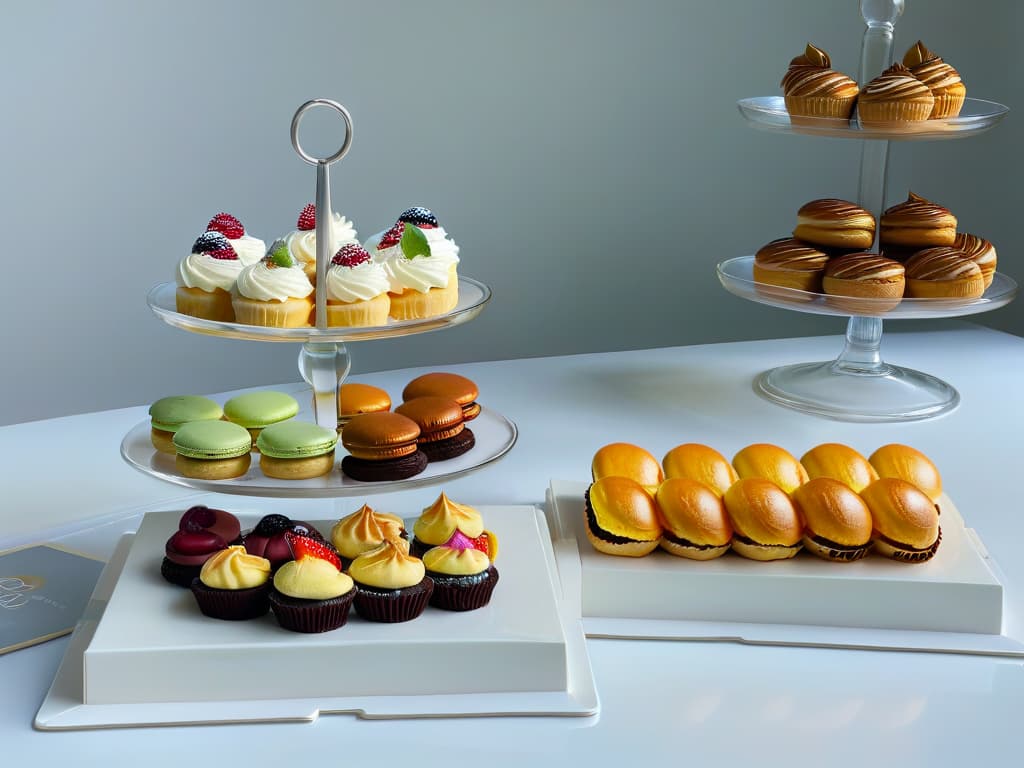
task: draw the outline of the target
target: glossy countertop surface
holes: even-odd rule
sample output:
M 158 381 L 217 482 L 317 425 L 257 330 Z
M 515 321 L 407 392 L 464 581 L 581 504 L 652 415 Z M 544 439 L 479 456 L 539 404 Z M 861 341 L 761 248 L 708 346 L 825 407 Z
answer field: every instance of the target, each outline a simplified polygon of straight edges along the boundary
M 137 755 L 150 765 L 202 765 L 226 760 L 251 765 L 371 760 L 435 765 L 467 762 L 601 765 L 624 758 L 666 760 L 697 765 L 1020 765 L 1024 758 L 1016 731 L 1024 705 L 1024 665 L 1012 659 L 941 654 L 750 646 L 731 643 L 589 640 L 588 645 L 602 707 L 594 718 L 509 718 L 367 721 L 328 715 L 311 724 L 180 727 L 51 733 L 32 731 L 32 721 L 67 646 L 66 637 L 0 657 L 0 747 L 4 765 L 111 764 L 119 753 Z M 704 442 L 729 456 L 751 442 L 774 442 L 799 455 L 820 442 L 844 442 L 866 453 L 887 442 L 907 442 L 928 454 L 942 471 L 945 488 L 987 547 L 1007 588 L 1008 621 L 1024 613 L 1024 561 L 1016 553 L 1024 532 L 1019 481 L 1024 403 L 1024 339 L 973 326 L 930 332 L 899 333 L 896 325 L 883 339 L 884 359 L 940 376 L 958 388 L 963 402 L 953 413 L 937 419 L 905 424 L 851 424 L 807 416 L 772 405 L 753 393 L 753 376 L 775 365 L 830 359 L 842 348 L 840 337 L 818 337 L 469 364 L 444 368 L 470 376 L 480 385 L 480 401 L 517 422 L 520 439 L 509 455 L 494 465 L 443 487 L 451 496 L 472 504 L 542 504 L 550 479 L 587 480 L 593 450 L 610 441 L 642 444 L 658 456 L 681 442 Z M 271 500 L 200 494 L 147 477 L 125 465 L 117 452 L 122 437 L 147 414 L 144 406 L 0 427 L 5 502 L 0 507 L 0 547 L 59 538 L 87 551 L 108 555 L 121 531 L 130 530 L 144 511 L 181 508 L 197 501 L 326 519 L 353 511 L 364 502 L 410 515 L 433 501 L 438 489 L 418 489 L 385 496 L 334 500 Z M 427 369 L 408 369 L 356 377 L 399 395 L 405 382 Z

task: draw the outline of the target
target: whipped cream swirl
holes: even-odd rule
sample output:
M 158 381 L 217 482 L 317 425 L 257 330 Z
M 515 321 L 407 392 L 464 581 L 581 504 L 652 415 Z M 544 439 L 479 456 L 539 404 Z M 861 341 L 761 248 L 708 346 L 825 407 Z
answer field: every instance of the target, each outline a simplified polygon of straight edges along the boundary
M 308 278 L 300 267 L 282 267 L 262 261 L 244 268 L 236 281 L 236 289 L 241 296 L 258 301 L 285 301 L 291 298 L 305 298 L 313 292 L 313 287 Z
M 326 278 L 328 300 L 349 303 L 369 300 L 388 292 L 390 283 L 384 268 L 381 264 L 370 261 L 352 267 L 334 264 L 329 267 Z
M 237 259 L 218 259 L 204 253 L 192 253 L 179 263 L 176 281 L 179 286 L 191 288 L 196 288 L 209 292 L 213 292 L 218 289 L 230 292 L 244 267 L 243 263 Z

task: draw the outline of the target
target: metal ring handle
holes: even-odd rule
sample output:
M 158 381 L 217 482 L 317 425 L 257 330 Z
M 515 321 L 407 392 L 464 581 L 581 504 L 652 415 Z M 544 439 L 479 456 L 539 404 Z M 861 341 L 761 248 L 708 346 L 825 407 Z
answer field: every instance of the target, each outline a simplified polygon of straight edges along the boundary
M 303 104 L 296 112 L 291 123 L 291 143 L 298 155 L 306 162 L 312 165 L 317 165 L 321 163 L 330 164 L 340 159 L 348 152 L 351 145 L 353 133 L 353 126 L 351 116 L 345 107 L 336 101 L 325 99 L 313 99 Z M 305 113 L 313 107 L 322 105 L 329 107 L 339 113 L 345 121 L 346 127 L 346 135 L 341 148 L 332 155 L 323 159 L 314 157 L 305 152 L 299 143 L 298 131 L 301 120 Z

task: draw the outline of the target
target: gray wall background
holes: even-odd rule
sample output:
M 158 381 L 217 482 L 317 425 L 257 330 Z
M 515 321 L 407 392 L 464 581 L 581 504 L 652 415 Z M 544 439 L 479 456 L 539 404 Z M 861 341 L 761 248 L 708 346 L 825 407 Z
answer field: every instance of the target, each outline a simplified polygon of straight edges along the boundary
M 495 299 L 475 322 L 441 333 L 351 345 L 355 372 L 468 361 L 842 332 L 844 321 L 763 307 L 730 296 L 716 282 L 714 264 L 788 233 L 801 203 L 820 196 L 855 197 L 860 146 L 850 141 L 782 136 L 749 129 L 735 110 L 738 97 L 775 94 L 789 59 L 810 39 L 830 53 L 836 67 L 856 77 L 862 29 L 858 0 L 792 0 L 717 2 L 585 2 L 581 0 L 306 2 L 46 2 L 5 4 L 0 14 L 6 41 L 0 48 L 3 254 L 0 424 L 145 403 L 166 395 L 297 381 L 296 346 L 215 339 L 174 330 L 153 317 L 143 300 L 152 284 L 173 279 L 174 267 L 214 213 L 227 209 L 268 242 L 292 229 L 299 209 L 314 196 L 314 171 L 293 154 L 288 137 L 291 115 L 309 97 L 334 97 L 351 109 L 356 127 L 352 152 L 331 173 L 335 208 L 354 220 L 363 238 L 389 225 L 403 208 L 417 203 L 432 208 L 462 247 L 462 273 L 490 284 Z M 919 37 L 962 71 L 970 96 L 994 99 L 1016 109 L 1001 126 L 973 140 L 892 144 L 888 202 L 903 200 L 909 187 L 952 208 L 964 229 L 986 235 L 997 244 L 1001 270 L 1022 280 L 1017 251 L 1021 201 L 1022 11 L 1014 0 L 909 0 L 895 37 L 898 56 Z M 975 319 L 1024 335 L 1024 301 Z M 328 152 L 332 123 L 313 114 L 305 143 Z M 948 321 L 886 326 L 938 328 Z

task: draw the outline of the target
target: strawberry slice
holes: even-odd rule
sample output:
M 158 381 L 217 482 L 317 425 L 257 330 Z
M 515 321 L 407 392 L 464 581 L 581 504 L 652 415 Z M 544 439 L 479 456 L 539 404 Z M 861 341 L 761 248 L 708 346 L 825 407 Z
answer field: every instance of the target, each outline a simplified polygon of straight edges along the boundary
M 480 536 L 473 538 L 468 537 L 457 529 L 443 546 L 460 550 L 471 549 L 475 549 L 480 551 L 487 555 L 492 562 L 496 559 L 497 551 L 497 537 L 491 532 L 485 530 Z
M 396 246 L 400 241 L 405 228 L 405 222 L 399 221 L 383 235 L 377 246 L 378 250 Z
M 296 534 L 290 531 L 285 533 L 285 539 L 294 559 L 298 560 L 304 557 L 310 557 L 327 561 L 331 563 L 340 571 L 342 567 L 341 562 L 337 554 L 331 546 L 308 536 Z
M 303 231 L 314 230 L 316 227 L 316 209 L 314 204 L 311 203 L 306 205 L 300 214 L 297 221 L 297 229 Z

